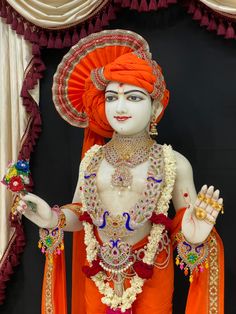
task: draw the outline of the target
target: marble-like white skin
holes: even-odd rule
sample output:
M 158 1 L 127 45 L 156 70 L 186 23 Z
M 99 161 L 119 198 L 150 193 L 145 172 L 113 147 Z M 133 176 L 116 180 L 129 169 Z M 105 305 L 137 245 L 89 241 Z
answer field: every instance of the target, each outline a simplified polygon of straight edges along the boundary
M 134 86 L 126 84 L 120 84 L 116 82 L 111 82 L 107 87 L 105 109 L 108 121 L 114 130 L 121 135 L 135 136 L 144 130 L 149 126 L 150 120 L 153 113 L 157 116 L 161 113 L 162 107 L 156 103 L 153 103 L 148 93 L 144 89 Z M 186 239 L 192 243 L 199 243 L 204 241 L 211 232 L 213 225 L 205 221 L 197 219 L 194 214 L 194 206 L 203 208 L 208 212 L 207 216 L 211 221 L 217 218 L 218 212 L 209 205 L 199 201 L 194 184 L 191 164 L 184 156 L 177 152 L 175 152 L 177 172 L 176 173 L 176 179 L 172 199 L 175 210 L 177 211 L 181 208 L 188 207 L 184 215 L 182 222 L 182 231 Z M 122 212 L 132 207 L 141 196 L 146 183 L 148 165 L 147 161 L 131 169 L 133 177 L 133 181 L 131 189 L 122 191 L 122 193 L 118 193 L 118 189 L 111 187 L 111 176 L 114 170 L 113 166 L 104 159 L 101 163 L 97 175 L 97 185 L 100 198 L 103 203 L 114 215 Z M 18 208 L 27 218 L 40 227 L 54 227 L 57 223 L 57 214 L 53 212 L 48 204 L 36 195 L 30 193 L 23 196 Z M 74 213 L 68 209 L 63 208 L 67 222 L 65 230 L 70 231 L 77 231 L 81 229 L 82 225 Z M 149 234 L 151 226 L 150 222 L 147 222 L 129 237 L 129 239 L 125 239 L 128 243 L 133 244 L 137 242 Z M 223 200 L 219 196 L 219 190 L 215 190 L 213 186 L 208 187 L 204 185 L 200 192 L 222 204 Z M 25 206 L 25 200 L 33 202 L 37 205 L 37 212 L 35 213 Z M 99 234 L 103 241 L 107 241 L 106 235 L 101 232 Z M 79 202 L 79 190 L 77 186 L 76 193 L 76 201 Z M 130 117 L 122 122 L 115 117 Z

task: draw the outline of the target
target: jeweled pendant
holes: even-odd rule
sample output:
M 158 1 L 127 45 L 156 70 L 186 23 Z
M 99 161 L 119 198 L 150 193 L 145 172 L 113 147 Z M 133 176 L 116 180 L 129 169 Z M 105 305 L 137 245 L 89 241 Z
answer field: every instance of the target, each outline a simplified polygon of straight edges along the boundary
M 130 187 L 132 183 L 133 177 L 131 173 L 129 168 L 125 165 L 124 164 L 120 164 L 115 170 L 112 176 L 112 181 L 111 179 L 112 186 L 122 188 L 126 188 Z

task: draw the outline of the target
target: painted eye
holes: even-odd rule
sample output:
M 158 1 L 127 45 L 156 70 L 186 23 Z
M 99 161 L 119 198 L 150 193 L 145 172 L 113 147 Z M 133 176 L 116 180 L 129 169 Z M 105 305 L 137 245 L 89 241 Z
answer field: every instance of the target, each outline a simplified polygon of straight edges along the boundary
M 117 96 L 113 95 L 108 95 L 105 97 L 105 101 L 108 102 L 112 102 L 116 100 L 117 100 Z
M 135 95 L 131 95 L 127 97 L 128 100 L 134 102 L 138 102 L 142 100 L 143 100 L 143 98 L 139 96 Z

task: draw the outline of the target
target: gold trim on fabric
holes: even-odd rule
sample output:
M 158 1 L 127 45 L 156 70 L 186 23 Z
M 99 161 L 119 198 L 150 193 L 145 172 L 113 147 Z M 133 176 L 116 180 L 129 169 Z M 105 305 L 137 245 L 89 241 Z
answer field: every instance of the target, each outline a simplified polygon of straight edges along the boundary
M 219 312 L 219 295 L 218 297 L 219 289 L 219 269 L 218 264 L 219 266 L 218 255 L 218 250 L 216 237 L 213 234 L 209 242 L 209 258 L 208 256 L 209 264 L 209 292 L 208 290 L 209 296 L 209 306 L 208 313 L 211 314 L 218 314 Z
M 47 263 L 46 276 L 46 287 L 45 304 L 45 313 L 48 314 L 52 314 L 54 313 L 53 306 L 53 291 L 52 286 L 53 268 L 53 263 L 51 263 L 48 259 Z

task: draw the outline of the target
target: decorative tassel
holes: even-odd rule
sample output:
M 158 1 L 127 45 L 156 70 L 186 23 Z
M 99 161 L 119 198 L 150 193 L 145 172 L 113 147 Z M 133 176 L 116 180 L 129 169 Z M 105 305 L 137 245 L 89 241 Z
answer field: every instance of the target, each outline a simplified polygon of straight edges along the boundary
M 148 5 L 146 0 L 141 0 L 140 7 L 139 5 L 139 10 L 137 11 L 142 12 L 147 12 L 148 10 Z
M 102 24 L 103 26 L 107 26 L 109 24 L 108 17 L 107 13 L 104 11 L 102 15 Z
M 201 20 L 202 18 L 202 13 L 200 8 L 199 7 L 197 8 L 196 9 L 193 16 L 193 20 Z
M 50 32 L 48 42 L 47 48 L 52 49 L 50 48 L 54 48 L 55 44 L 55 40 L 52 32 Z
M 109 20 L 113 20 L 117 18 L 116 17 L 115 10 L 111 4 L 110 3 L 108 10 L 108 18 Z
M 46 47 L 48 43 L 47 37 L 44 31 L 41 31 L 39 39 L 39 45 L 43 47 Z
M 157 1 L 155 0 L 151 0 L 149 4 L 149 9 L 148 7 L 149 11 L 153 11 L 152 10 L 154 11 L 157 10 Z
M 13 19 L 12 25 L 11 26 L 12 30 L 16 30 L 18 26 L 18 20 L 16 16 L 14 16 Z
M 40 55 L 40 48 L 38 44 L 34 43 L 32 46 L 32 54 L 36 56 Z
M 32 43 L 38 43 L 39 42 L 39 38 L 36 28 L 35 31 L 34 29 L 32 33 L 31 31 L 31 35 L 30 40 Z
M 5 5 L 3 3 L 1 10 L 1 17 L 3 18 L 7 18 L 7 10 Z
M 29 90 L 33 88 L 34 86 L 34 84 L 32 78 L 28 77 L 26 81 L 26 88 Z
M 97 16 L 96 19 L 94 29 L 95 33 L 96 32 L 100 31 L 102 29 L 102 25 L 101 20 L 99 16 Z
M 72 45 L 75 45 L 79 40 L 79 36 L 77 31 L 75 27 L 73 32 L 72 39 Z
M 177 3 L 177 0 L 167 0 L 167 4 L 173 4 Z
M 58 30 L 55 42 L 55 48 L 60 49 L 64 46 L 62 46 L 62 41 L 60 32 Z
M 131 3 L 131 0 L 123 0 L 121 6 L 122 8 L 126 8 L 130 7 Z
M 37 71 L 42 72 L 46 70 L 46 67 L 44 63 L 43 64 L 41 60 L 40 59 L 41 62 L 39 66 L 37 67 Z
M 138 10 L 139 8 L 139 4 L 138 0 L 132 0 L 131 3 L 130 9 L 131 8 L 133 10 Z
M 195 5 L 194 1 L 192 1 L 189 6 L 187 13 L 192 14 L 193 14 L 196 8 Z
M 204 15 L 202 17 L 201 21 L 200 26 L 208 26 L 209 24 L 209 18 L 207 12 L 208 11 L 204 11 Z
M 20 96 L 26 98 L 29 96 L 28 90 L 27 89 L 26 84 L 23 84 L 23 85 Z
M 80 38 L 83 38 L 87 36 L 86 29 L 85 31 L 85 26 L 83 25 L 80 32 Z
M 93 33 L 94 31 L 94 27 L 92 21 L 93 20 L 90 20 L 88 28 L 88 35 Z
M 25 40 L 30 40 L 31 36 L 31 29 L 29 25 L 27 25 L 25 30 L 24 37 Z
M 207 28 L 207 30 L 212 31 L 216 30 L 217 29 L 217 25 L 214 17 L 212 14 L 210 22 Z
M 7 16 L 6 20 L 6 24 L 12 24 L 13 20 L 13 15 L 11 10 L 9 7 Z
M 33 87 L 34 86 L 38 83 L 37 82 L 38 78 L 40 78 L 40 73 L 36 73 L 38 72 L 32 74 Z
M 163 8 L 167 8 L 168 7 L 167 0 L 159 0 L 157 7 L 158 9 Z
M 235 31 L 232 25 L 231 26 L 231 22 L 228 22 L 228 27 L 226 31 L 225 38 L 227 39 L 231 39 L 235 37 Z
M 222 20 L 223 19 L 220 19 L 220 23 L 219 23 L 217 31 L 217 35 L 220 35 L 225 36 L 226 34 L 226 29 L 224 24 Z
M 71 45 L 71 39 L 70 32 L 68 31 L 66 31 L 63 42 L 63 47 L 70 47 Z
M 24 24 L 22 20 L 21 19 L 18 23 L 16 31 L 16 33 L 20 35 L 24 35 Z

